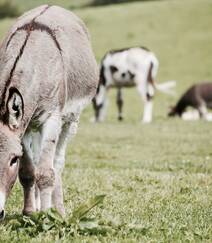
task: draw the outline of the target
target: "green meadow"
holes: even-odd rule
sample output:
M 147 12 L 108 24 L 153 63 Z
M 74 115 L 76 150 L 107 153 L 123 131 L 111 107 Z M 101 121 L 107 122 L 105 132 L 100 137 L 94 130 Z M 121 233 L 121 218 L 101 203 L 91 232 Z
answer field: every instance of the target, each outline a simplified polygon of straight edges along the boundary
M 138 2 L 91 8 L 77 9 L 73 11 L 84 20 L 90 31 L 94 50 L 98 63 L 107 50 L 131 46 L 146 46 L 154 51 L 160 62 L 158 81 L 177 80 L 176 96 L 172 97 L 158 92 L 155 97 L 153 123 L 145 125 L 141 123 L 143 105 L 135 89 L 124 89 L 124 121 L 118 123 L 114 89 L 109 93 L 110 99 L 107 118 L 105 122 L 97 124 L 90 123 L 89 119 L 93 116 L 93 111 L 91 106 L 84 110 L 76 137 L 70 144 L 67 151 L 66 164 L 63 175 L 64 193 L 67 216 L 71 215 L 74 209 L 91 197 L 102 194 L 106 195 L 102 204 L 96 206 L 85 216 L 95 221 L 96 227 L 90 224 L 90 230 L 79 231 L 75 229 L 71 232 L 66 232 L 64 227 L 63 234 L 56 229 L 42 230 L 36 234 L 31 234 L 30 230 L 25 230 L 24 226 L 17 231 L 13 225 L 14 219 L 0 225 L 0 242 L 121 242 L 212 242 L 212 123 L 204 121 L 184 121 L 178 118 L 171 119 L 166 116 L 170 105 L 174 104 L 183 92 L 194 83 L 212 80 L 212 0 L 166 0 L 156 1 Z M 21 186 L 17 182 L 8 201 L 6 210 L 8 218 L 21 213 L 23 198 Z M 0 20 L 0 38 L 2 38 L 15 20 L 10 18 Z

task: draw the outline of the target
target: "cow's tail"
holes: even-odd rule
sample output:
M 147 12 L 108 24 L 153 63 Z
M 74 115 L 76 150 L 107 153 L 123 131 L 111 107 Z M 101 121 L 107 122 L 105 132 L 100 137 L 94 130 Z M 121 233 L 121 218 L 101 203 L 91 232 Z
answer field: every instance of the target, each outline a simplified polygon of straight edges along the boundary
M 176 85 L 176 81 L 169 81 L 162 83 L 156 83 L 156 77 L 158 69 L 159 64 L 158 61 L 155 56 L 152 56 L 152 60 L 151 61 L 147 78 L 148 79 L 148 83 L 152 85 L 155 89 L 161 92 L 171 95 L 175 95 L 175 91 L 173 89 Z
M 161 84 L 154 83 L 154 85 L 156 89 L 157 90 L 166 94 L 174 96 L 172 95 L 175 95 L 175 90 L 173 90 L 176 86 L 176 81 L 172 80 L 170 81 L 165 82 L 163 83 L 159 83 Z

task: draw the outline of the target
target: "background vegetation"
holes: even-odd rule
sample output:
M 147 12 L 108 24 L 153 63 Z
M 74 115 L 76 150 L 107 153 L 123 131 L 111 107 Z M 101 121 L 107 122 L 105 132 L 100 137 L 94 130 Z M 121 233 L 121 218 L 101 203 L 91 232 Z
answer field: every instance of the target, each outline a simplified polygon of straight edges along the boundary
M 150 0 L 70 0 L 72 1 L 64 0 L 36 0 L 27 0 L 29 1 L 21 0 L 0 0 L 0 18 L 9 17 L 14 17 L 19 15 L 25 11 L 26 11 L 42 4 L 57 5 L 59 5 L 68 9 L 72 9 L 81 8 L 92 6 L 97 6 L 104 5 L 121 3 L 128 2 L 141 1 L 139 2 L 146 1 L 152 1 Z
M 212 79 L 212 30 L 212 0 L 179 0 L 167 1 L 158 1 L 129 3 L 96 8 L 79 9 L 75 11 L 86 23 L 91 33 L 94 50 L 98 61 L 110 49 L 136 45 L 145 45 L 154 51 L 160 60 L 160 68 L 158 78 L 159 82 L 171 79 L 177 80 L 176 97 L 171 97 L 158 93 L 155 98 L 153 123 L 148 125 L 141 124 L 142 104 L 139 97 L 134 89 L 125 90 L 125 120 L 121 124 L 116 120 L 115 91 L 110 91 L 110 103 L 107 122 L 99 124 L 92 124 L 88 122 L 92 114 L 91 106 L 84 111 L 78 133 L 74 141 L 68 148 L 66 166 L 63 179 L 66 208 L 68 216 L 76 206 L 91 196 L 98 194 L 107 194 L 103 205 L 93 210 L 89 215 L 108 226 L 107 230 L 81 233 L 74 231 L 70 234 L 66 233 L 62 235 L 52 230 L 32 236 L 23 229 L 18 233 L 14 230 L 1 225 L 0 241 L 45 242 L 55 241 L 61 237 L 63 242 L 208 242 L 212 242 L 212 156 L 211 123 L 203 121 L 193 122 L 185 122 L 179 119 L 168 119 L 166 115 L 170 105 L 174 103 L 184 90 L 194 83 Z M 9 200 L 7 211 L 10 217 L 13 213 L 20 213 L 22 205 L 22 192 L 18 183 Z M 3 36 L 15 19 L 6 18 L 0 21 L 0 36 Z M 60 1 L 68 5 L 70 1 Z
M 4 0 L 0 0 L 0 18 L 11 17 L 15 17 L 19 15 L 19 11 L 17 5 L 13 4 L 9 1 Z

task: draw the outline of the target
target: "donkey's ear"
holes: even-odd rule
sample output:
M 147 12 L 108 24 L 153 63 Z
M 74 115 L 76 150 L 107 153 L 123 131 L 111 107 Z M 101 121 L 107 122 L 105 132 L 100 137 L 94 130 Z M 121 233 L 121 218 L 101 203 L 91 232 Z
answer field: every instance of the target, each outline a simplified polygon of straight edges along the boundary
M 8 116 L 8 124 L 11 130 L 12 128 L 13 130 L 19 128 L 21 121 L 23 117 L 23 113 L 24 109 L 23 99 L 20 93 L 17 89 L 11 87 L 7 104 Z

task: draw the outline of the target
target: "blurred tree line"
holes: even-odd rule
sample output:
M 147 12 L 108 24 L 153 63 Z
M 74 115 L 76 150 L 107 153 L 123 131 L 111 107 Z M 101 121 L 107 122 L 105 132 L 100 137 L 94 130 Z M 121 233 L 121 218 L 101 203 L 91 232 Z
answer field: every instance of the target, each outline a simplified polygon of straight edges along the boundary
M 42 4 L 59 5 L 66 8 L 70 9 L 87 7 L 92 6 L 96 6 L 121 3 L 127 2 L 142 1 L 152 1 L 150 0 L 35 0 L 0 0 L 0 18 L 10 17 L 14 17 L 18 16 L 25 11 Z
M 114 4 L 128 2 L 143 1 L 149 1 L 147 0 L 93 0 L 90 5 L 93 6 L 98 6 L 103 5 Z
M 15 17 L 19 15 L 19 11 L 17 5 L 11 3 L 11 1 L 7 0 L 0 0 L 0 18 L 11 17 Z

